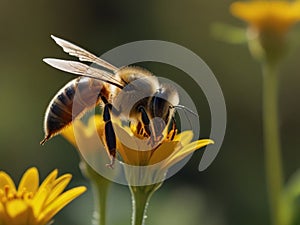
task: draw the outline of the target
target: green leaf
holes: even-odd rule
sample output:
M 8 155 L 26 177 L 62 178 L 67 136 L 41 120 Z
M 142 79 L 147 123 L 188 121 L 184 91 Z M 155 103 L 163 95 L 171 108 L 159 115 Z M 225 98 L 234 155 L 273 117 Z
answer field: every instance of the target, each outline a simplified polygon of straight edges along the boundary
M 294 199 L 300 196 L 300 170 L 297 170 L 291 177 L 288 182 L 286 188 L 286 193 L 289 197 Z
M 289 34 L 289 46 L 293 49 L 295 49 L 300 46 L 300 30 L 298 29 L 293 29 Z
M 247 39 L 246 30 L 247 29 L 238 27 L 223 23 L 216 22 L 211 25 L 211 30 L 210 28 L 211 34 L 216 40 L 218 40 L 232 44 L 243 44 L 247 43 L 248 40 Z
M 300 210 L 300 200 L 299 202 L 300 194 L 300 170 L 298 170 L 291 176 L 282 194 L 282 200 L 283 208 L 282 206 L 283 211 L 283 215 L 285 219 L 285 223 L 283 224 L 287 224 L 291 225 L 295 224 L 295 221 L 299 219 L 299 215 L 298 211 Z

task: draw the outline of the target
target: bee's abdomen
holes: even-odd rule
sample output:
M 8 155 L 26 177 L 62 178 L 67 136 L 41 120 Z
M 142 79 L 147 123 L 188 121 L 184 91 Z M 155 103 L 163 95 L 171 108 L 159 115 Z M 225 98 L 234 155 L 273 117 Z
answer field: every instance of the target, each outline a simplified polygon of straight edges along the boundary
M 48 113 L 46 114 L 45 123 L 45 127 L 46 125 L 48 131 L 56 133 L 71 122 L 73 117 L 72 114 L 73 101 L 75 93 L 75 86 L 73 83 L 72 86 L 66 87 L 68 88 L 61 90 L 59 94 L 58 92 L 57 98 L 54 98 L 52 102 L 50 104 Z
M 51 101 L 46 112 L 44 123 L 45 138 L 41 142 L 42 145 L 44 143 L 53 136 L 61 131 L 65 127 L 70 124 L 75 119 L 79 117 L 87 111 L 99 103 L 99 96 L 101 92 L 107 93 L 102 90 L 105 88 L 100 81 L 93 81 L 89 78 L 78 78 L 71 81 L 63 87 Z

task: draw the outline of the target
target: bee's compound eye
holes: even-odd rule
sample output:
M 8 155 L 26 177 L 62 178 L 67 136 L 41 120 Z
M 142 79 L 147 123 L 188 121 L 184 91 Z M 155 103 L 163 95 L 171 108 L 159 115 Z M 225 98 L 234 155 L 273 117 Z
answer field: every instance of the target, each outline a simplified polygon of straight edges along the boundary
M 144 106 L 138 106 L 137 108 L 139 112 L 142 112 L 144 108 L 142 107 Z

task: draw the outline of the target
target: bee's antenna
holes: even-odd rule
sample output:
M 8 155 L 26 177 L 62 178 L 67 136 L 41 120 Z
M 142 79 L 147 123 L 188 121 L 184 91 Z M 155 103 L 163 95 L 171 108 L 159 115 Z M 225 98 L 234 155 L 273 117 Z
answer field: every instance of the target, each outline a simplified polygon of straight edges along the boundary
M 186 118 L 187 118 L 187 119 L 189 123 L 190 127 L 193 127 L 190 117 L 187 115 L 187 112 L 191 113 L 193 115 L 198 118 L 199 118 L 199 115 L 190 109 L 182 105 L 175 105 L 177 106 L 172 106 L 172 108 L 179 109 L 183 110 L 184 113 Z
M 172 107 L 175 108 L 176 110 L 176 108 L 185 110 L 186 111 L 187 111 L 193 115 L 197 117 L 199 117 L 199 115 L 198 114 L 194 112 L 190 109 L 182 105 L 177 105 Z

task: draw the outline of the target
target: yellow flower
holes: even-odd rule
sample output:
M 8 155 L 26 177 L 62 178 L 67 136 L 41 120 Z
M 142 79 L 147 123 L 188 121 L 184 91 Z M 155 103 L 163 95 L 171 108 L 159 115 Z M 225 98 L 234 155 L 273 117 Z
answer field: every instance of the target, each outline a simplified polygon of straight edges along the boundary
M 209 139 L 198 140 L 191 143 L 193 136 L 193 131 L 183 131 L 182 133 L 174 135 L 173 130 L 167 135 L 165 135 L 161 144 L 154 148 L 151 145 L 148 141 L 148 139 L 144 139 L 135 133 L 134 128 L 125 127 L 116 122 L 114 123 L 114 127 L 117 138 L 117 151 L 119 154 L 121 160 L 125 163 L 124 166 L 127 167 L 127 165 L 134 170 L 140 167 L 143 169 L 138 171 L 148 173 L 143 175 L 143 180 L 148 178 L 145 176 L 150 176 L 150 180 L 144 182 L 147 184 L 157 183 L 155 181 L 160 182 L 168 169 L 198 149 L 214 142 Z M 78 120 L 74 121 L 72 125 L 62 131 L 62 135 L 70 142 L 76 146 L 76 139 L 74 133 L 74 129 L 76 132 L 76 136 L 80 138 L 80 143 L 86 138 L 85 144 L 92 146 L 84 149 L 95 149 L 92 145 L 95 145 L 95 134 L 104 144 L 103 139 L 104 123 L 101 116 L 92 116 L 89 120 L 86 126 L 82 121 Z M 155 178 L 151 177 L 154 171 L 159 172 Z M 133 181 L 136 182 L 143 182 L 141 181 Z
M 143 150 L 146 149 L 151 149 L 150 144 L 144 140 L 139 140 L 136 134 L 130 128 L 121 126 L 117 123 L 113 123 L 117 137 L 117 150 L 124 162 L 130 165 L 139 166 L 152 165 L 165 160 L 164 167 L 169 167 L 181 160 L 194 151 L 207 145 L 213 143 L 213 141 L 209 139 L 204 139 L 191 142 L 193 135 L 193 131 L 185 131 L 174 136 L 173 140 L 170 139 L 173 134 L 172 131 L 168 134 L 157 148 L 149 150 Z M 103 141 L 104 123 L 101 116 L 96 115 L 91 117 L 86 126 L 83 122 L 79 120 L 74 121 L 73 124 L 62 131 L 62 135 L 71 143 L 75 146 L 77 146 L 74 130 L 75 129 L 78 134 L 83 136 L 88 140 L 92 140 L 95 135 Z M 130 148 L 130 147 L 122 142 L 123 140 L 130 142 L 136 146 Z M 95 144 L 91 142 L 87 142 L 88 145 Z M 96 125 L 97 133 L 95 131 L 95 127 Z
M 67 174 L 57 177 L 59 171 L 55 170 L 49 174 L 39 187 L 39 177 L 38 170 L 34 167 L 27 170 L 23 176 L 17 189 L 11 177 L 6 173 L 0 170 L 0 225 L 44 225 L 49 223 L 52 219 L 60 210 L 74 199 L 80 195 L 87 189 L 83 186 L 74 188 L 62 193 L 70 181 L 71 179 L 71 174 Z
M 266 61 L 270 64 L 277 64 L 280 59 L 284 56 L 287 48 L 286 35 L 292 25 L 300 21 L 300 1 L 289 2 L 289 1 L 259 0 L 257 1 L 253 0 L 248 2 L 236 2 L 232 4 L 230 10 L 233 15 L 249 24 L 249 28 L 247 33 L 249 46 L 251 52 L 254 57 L 262 61 Z
M 281 33 L 285 33 L 290 27 L 292 25 L 299 21 L 300 21 L 300 1 L 291 2 L 285 1 L 278 1 L 267 0 L 263 1 L 257 0 L 259 1 L 240 2 L 236 2 L 231 5 L 231 13 L 235 16 L 245 21 L 255 28 L 259 30 L 269 30 L 273 32 Z
M 184 131 L 180 134 L 176 134 L 172 140 L 171 136 L 173 136 L 173 130 L 166 136 L 160 145 L 152 149 L 150 144 L 148 141 L 141 139 L 142 140 L 136 139 L 135 134 L 125 127 L 116 126 L 116 129 L 118 129 L 118 133 L 121 138 L 117 139 L 125 142 L 118 141 L 118 151 L 122 157 L 124 162 L 129 165 L 140 166 L 144 166 L 153 165 L 162 162 L 161 168 L 168 168 L 175 164 L 193 152 L 209 144 L 213 144 L 213 141 L 209 139 L 204 139 L 191 142 L 193 135 L 193 131 Z M 129 147 L 129 142 L 132 144 Z M 149 149 L 151 150 L 144 150 Z

